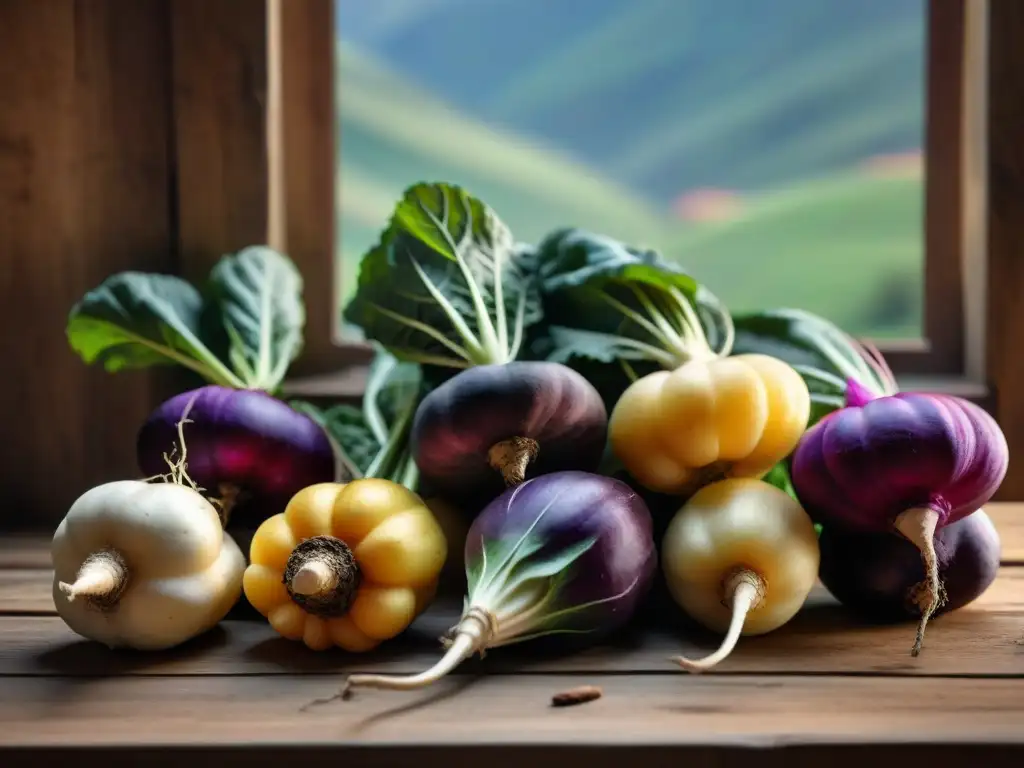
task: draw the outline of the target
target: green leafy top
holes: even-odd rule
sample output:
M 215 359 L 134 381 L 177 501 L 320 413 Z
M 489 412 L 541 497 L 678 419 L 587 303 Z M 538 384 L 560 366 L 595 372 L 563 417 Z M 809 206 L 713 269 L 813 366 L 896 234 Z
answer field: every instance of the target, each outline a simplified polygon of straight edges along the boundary
M 222 258 L 211 272 L 205 296 L 191 284 L 176 276 L 130 271 L 115 274 L 86 294 L 70 311 L 66 332 L 71 348 L 88 364 L 101 363 L 108 372 L 176 364 L 188 368 L 210 383 L 275 393 L 280 387 L 289 365 L 301 351 L 305 318 L 301 276 L 288 258 L 268 248 L 256 246 Z
M 292 361 L 298 357 L 303 345 L 303 332 L 306 318 L 304 305 L 301 299 L 303 287 L 302 277 L 292 262 L 268 247 L 253 247 L 223 258 L 211 270 L 208 290 L 212 304 L 218 307 L 229 342 L 229 359 L 247 387 L 253 389 L 274 390 L 281 384 Z
M 733 336 L 730 314 L 717 298 L 685 272 L 663 259 L 659 252 L 630 247 L 614 239 L 579 229 L 558 229 L 539 244 L 536 256 L 550 343 L 549 359 L 565 362 L 575 356 L 607 362 L 649 362 L 670 370 L 688 361 L 729 355 Z
M 511 232 L 493 210 L 458 186 L 438 183 L 423 183 L 407 188 L 378 244 L 364 255 L 361 264 L 357 291 L 343 312 L 346 320 L 360 327 L 368 338 L 377 342 L 403 360 L 450 368 L 464 368 L 485 364 L 501 364 L 517 358 L 527 329 L 541 319 L 539 296 L 526 250 L 515 245 Z

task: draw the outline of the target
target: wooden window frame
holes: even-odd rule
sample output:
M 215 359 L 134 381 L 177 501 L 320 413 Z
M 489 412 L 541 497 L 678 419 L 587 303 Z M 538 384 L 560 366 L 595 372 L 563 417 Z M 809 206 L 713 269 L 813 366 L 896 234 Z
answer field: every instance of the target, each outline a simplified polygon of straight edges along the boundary
M 1000 331 L 1013 309 L 1008 297 L 1024 291 L 1017 220 L 1024 218 L 1024 203 L 1017 198 L 1018 168 L 1024 178 L 1024 162 L 1017 163 L 1016 135 L 1001 132 L 1016 122 L 1011 87 L 1024 79 L 1024 59 L 1000 33 L 1001 21 L 1019 13 L 1012 0 L 928 0 L 927 51 L 923 339 L 878 343 L 904 388 L 923 388 L 960 395 L 983 405 L 1003 421 L 1009 417 L 1024 425 L 1024 400 L 1006 383 L 1024 381 L 1024 366 L 1008 360 L 1015 339 Z M 334 0 L 217 0 L 206 7 L 226 5 L 249 18 L 243 27 L 262 25 L 266 49 L 252 55 L 265 66 L 264 155 L 251 165 L 264 170 L 266 241 L 290 255 L 304 274 L 307 311 L 306 347 L 286 387 L 296 396 L 356 399 L 362 393 L 370 348 L 341 338 L 336 271 L 336 200 L 337 140 Z M 1000 498 L 1024 499 L 1024 482 L 1010 477 Z M 1007 433 L 1012 448 L 1024 455 L 1024 429 Z M 998 172 L 990 186 L 990 168 Z

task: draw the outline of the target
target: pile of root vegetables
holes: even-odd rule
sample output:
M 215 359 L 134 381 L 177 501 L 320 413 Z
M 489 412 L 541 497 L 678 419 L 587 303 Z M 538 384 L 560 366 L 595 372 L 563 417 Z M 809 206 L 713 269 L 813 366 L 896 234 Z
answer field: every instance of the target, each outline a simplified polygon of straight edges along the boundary
M 545 637 L 588 645 L 639 618 L 660 580 L 677 609 L 723 637 L 720 649 L 704 659 L 675 658 L 681 668 L 698 673 L 726 661 L 741 637 L 772 632 L 796 616 L 818 579 L 844 606 L 871 619 L 907 621 L 907 649 L 919 654 L 930 618 L 975 600 L 997 577 L 1000 539 L 983 509 L 1007 473 L 1007 441 L 990 415 L 962 398 L 900 390 L 881 355 L 821 318 L 793 308 L 734 314 L 699 280 L 660 254 L 579 229 L 561 229 L 535 244 L 518 242 L 493 209 L 455 185 L 422 182 L 407 189 L 375 246 L 362 258 L 357 288 L 343 316 L 376 350 L 362 404 L 324 408 L 283 398 L 282 385 L 303 344 L 302 277 L 286 256 L 258 246 L 224 257 L 201 287 L 167 275 L 120 273 L 106 280 L 71 309 L 67 336 L 77 355 L 112 372 L 166 364 L 180 367 L 195 383 L 157 408 L 137 432 L 138 479 L 119 479 L 84 492 L 53 536 L 54 601 L 73 631 L 111 646 L 154 650 L 175 646 L 214 627 L 243 596 L 276 633 L 318 651 L 366 652 L 401 634 L 436 598 L 445 573 L 457 569 L 465 605 L 431 669 L 409 677 L 351 675 L 347 685 L 407 690 L 430 684 L 485 650 Z

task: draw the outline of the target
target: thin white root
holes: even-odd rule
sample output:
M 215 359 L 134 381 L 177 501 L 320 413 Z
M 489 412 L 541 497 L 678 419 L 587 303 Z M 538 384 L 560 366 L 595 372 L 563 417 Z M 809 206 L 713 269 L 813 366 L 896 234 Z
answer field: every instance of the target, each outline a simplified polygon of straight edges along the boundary
M 182 416 L 177 425 L 178 440 L 181 452 L 178 459 L 173 458 L 177 451 L 179 446 L 173 446 L 170 455 L 164 452 L 163 457 L 169 468 L 169 481 L 179 485 L 186 485 L 201 494 L 206 490 L 197 485 L 189 476 L 187 472 L 187 447 L 184 436 L 184 424 L 192 423 L 188 416 L 198 397 L 198 392 L 188 402 L 182 412 Z
M 338 585 L 338 574 L 328 564 L 320 560 L 314 560 L 306 563 L 298 570 L 292 580 L 291 587 L 293 592 L 302 595 L 311 596 L 325 594 L 335 589 Z
M 375 675 L 350 675 L 341 693 L 341 698 L 347 698 L 352 688 L 359 687 L 368 687 L 392 690 L 412 690 L 424 687 L 442 678 L 475 653 L 484 650 L 494 633 L 495 625 L 493 616 L 479 608 L 471 608 L 460 622 L 454 638 L 443 657 L 431 668 L 420 674 L 402 677 Z
M 731 581 L 734 585 L 731 590 L 731 604 L 732 612 L 730 624 L 726 634 L 718 650 L 701 659 L 694 660 L 681 656 L 672 657 L 671 660 L 688 672 L 699 673 L 709 670 L 728 657 L 735 648 L 740 637 L 748 613 L 762 601 L 765 590 L 764 579 L 752 571 L 742 570 Z
M 926 574 L 923 589 L 919 591 L 918 600 L 921 613 L 914 644 L 911 651 L 911 656 L 916 657 L 920 654 L 926 629 L 929 621 L 944 600 L 944 592 L 939 576 L 937 557 L 934 546 L 934 538 L 938 521 L 938 513 L 932 508 L 913 508 L 900 514 L 896 519 L 894 525 L 899 532 L 920 550 Z

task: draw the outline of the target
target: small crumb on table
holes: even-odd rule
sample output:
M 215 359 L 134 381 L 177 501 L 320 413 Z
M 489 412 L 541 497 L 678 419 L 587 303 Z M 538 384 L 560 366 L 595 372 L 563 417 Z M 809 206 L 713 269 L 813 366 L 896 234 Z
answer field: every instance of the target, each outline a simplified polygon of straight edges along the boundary
M 557 707 L 571 706 L 586 703 L 600 698 L 603 694 L 602 689 L 596 686 L 586 685 L 580 686 L 555 694 L 552 698 L 551 705 Z

